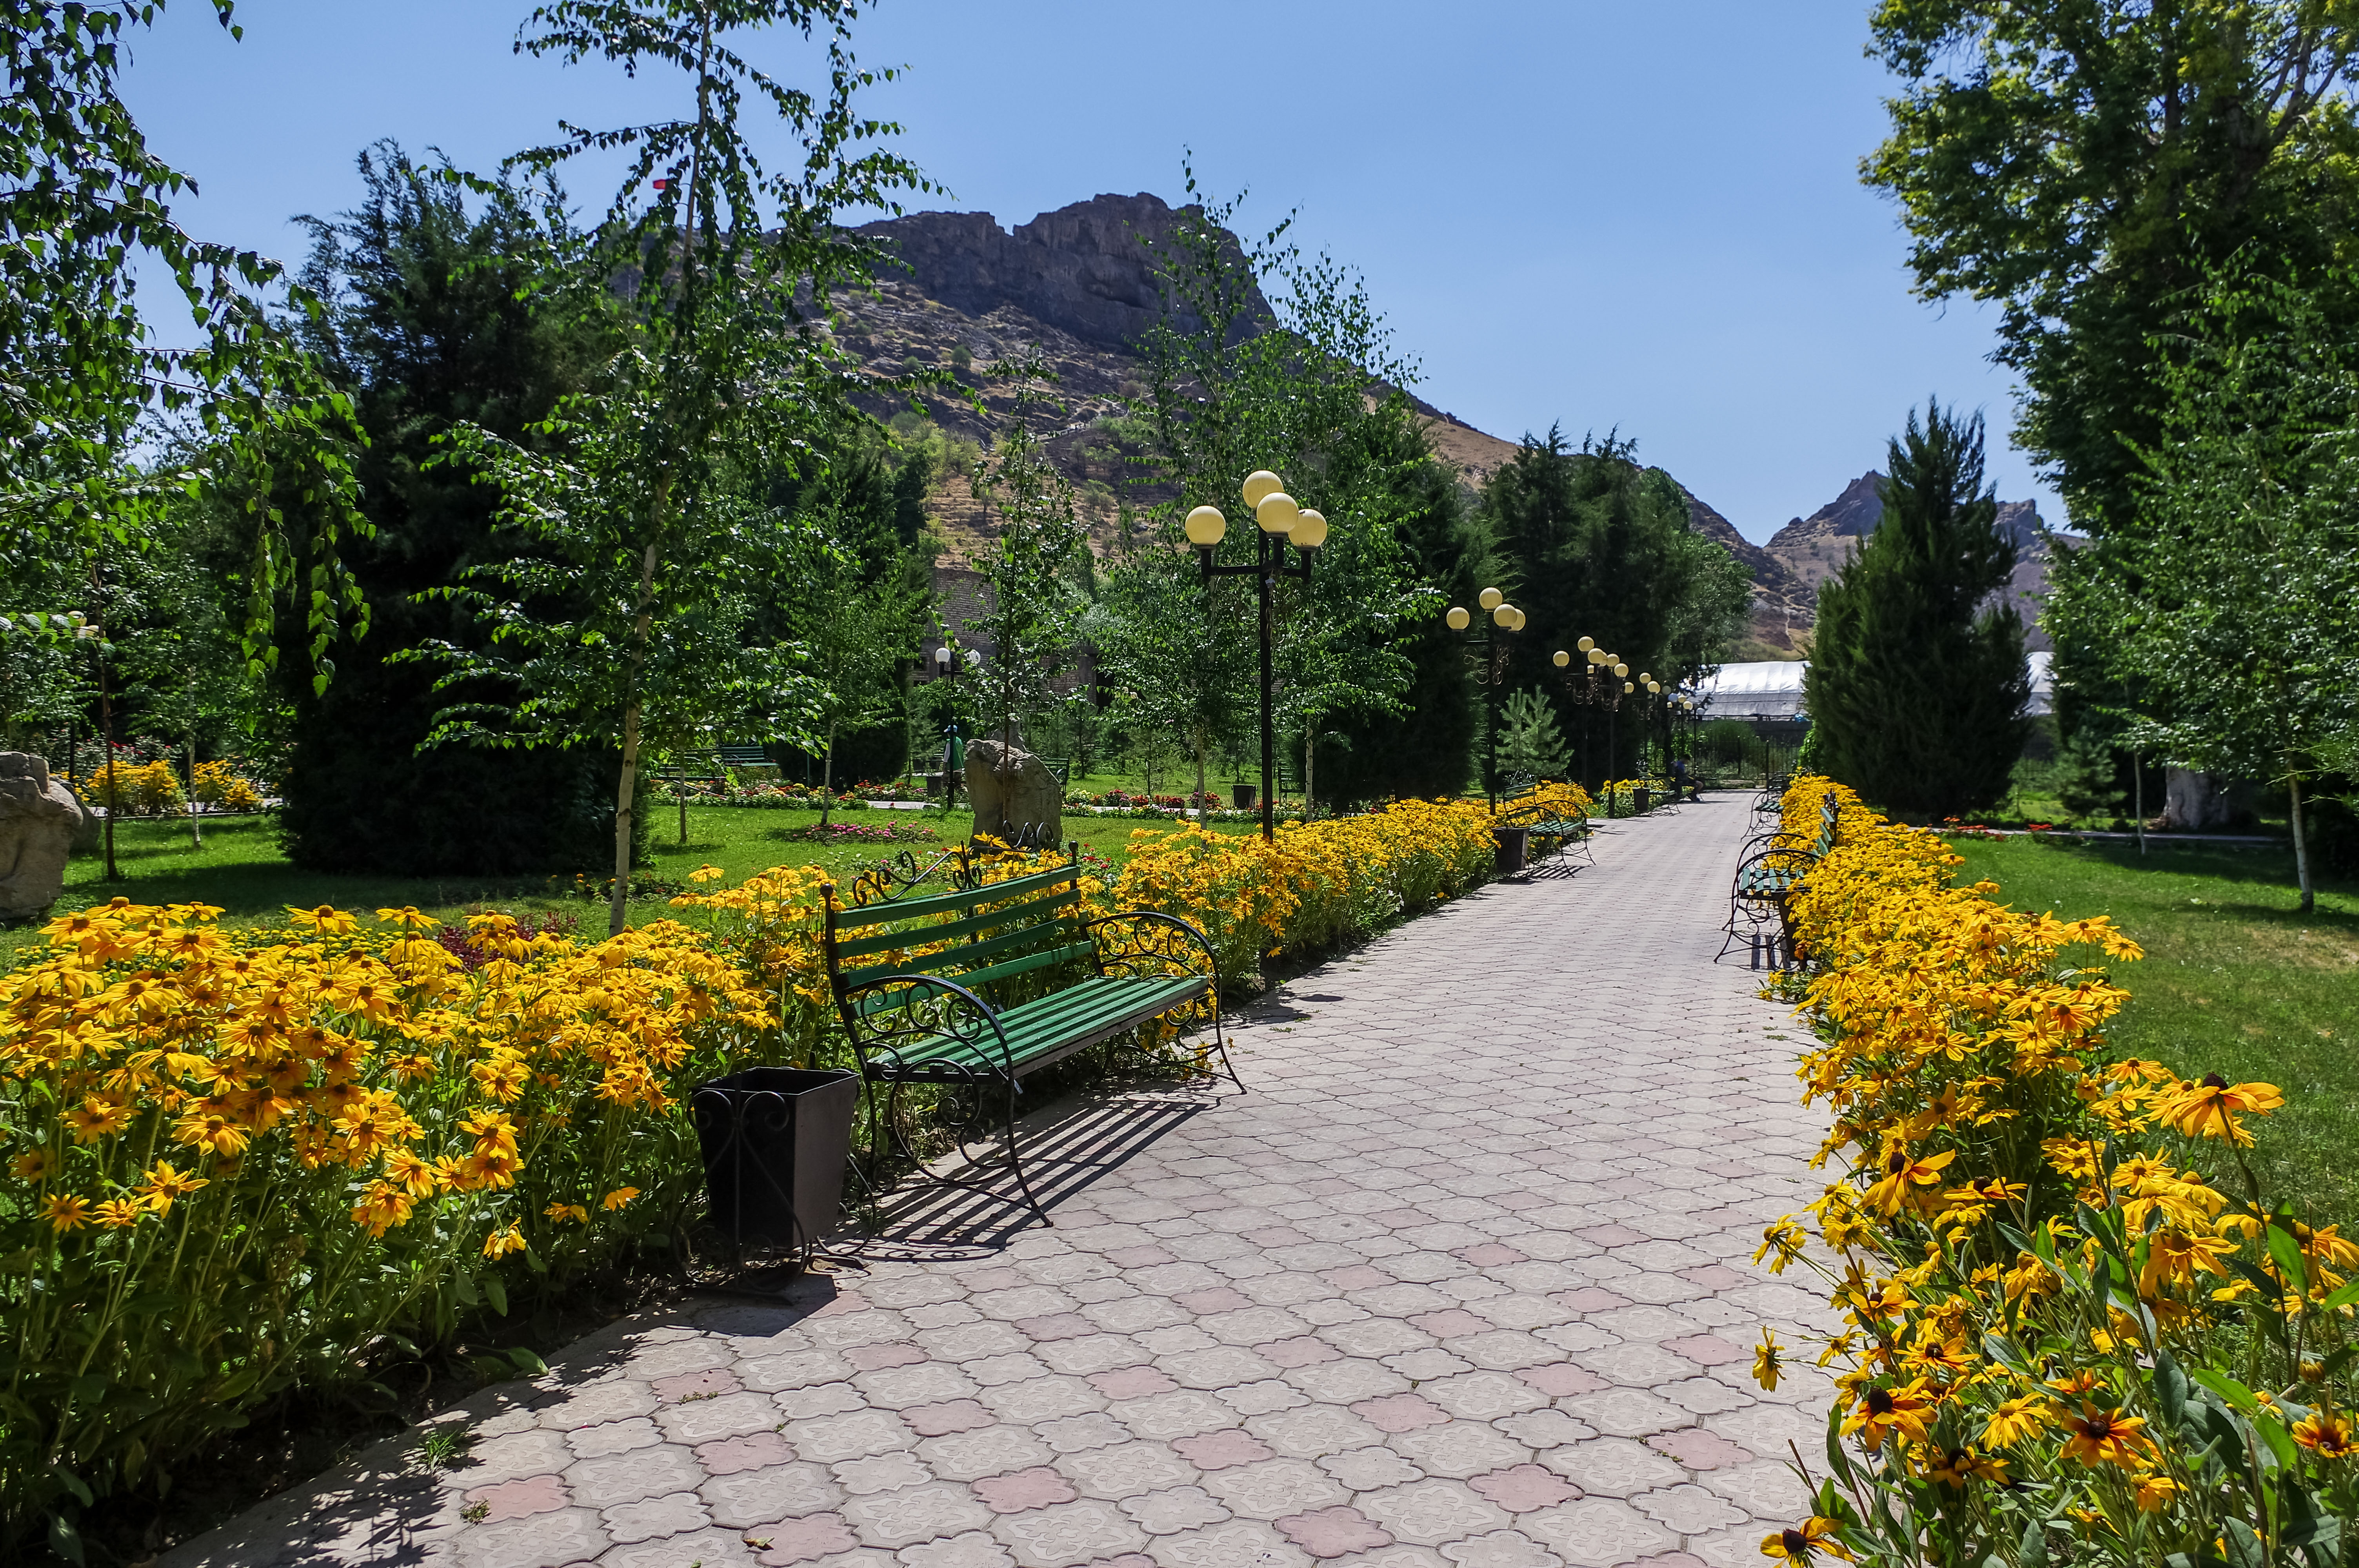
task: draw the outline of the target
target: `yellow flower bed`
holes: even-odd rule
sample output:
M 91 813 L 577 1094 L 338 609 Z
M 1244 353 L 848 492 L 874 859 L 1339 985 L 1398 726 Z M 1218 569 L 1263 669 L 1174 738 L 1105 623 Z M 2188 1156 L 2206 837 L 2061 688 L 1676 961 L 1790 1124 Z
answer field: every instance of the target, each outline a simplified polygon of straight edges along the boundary
M 769 1054 L 777 1035 L 767 999 L 703 936 L 668 920 L 592 946 L 522 932 L 505 915 L 474 916 L 463 956 L 419 934 L 436 923 L 409 910 L 383 910 L 372 930 L 332 909 L 296 913 L 279 932 L 223 932 L 209 906 L 144 907 L 120 901 L 49 923 L 48 957 L 0 979 L 0 1206 L 10 1400 L 0 1418 L 0 1510 L 15 1536 L 67 1496 L 137 1487 L 275 1391 L 364 1377 L 380 1336 L 446 1338 L 460 1317 L 524 1288 L 548 1288 L 677 1223 L 701 1185 L 693 1134 L 677 1105 L 696 1082 Z
M 1952 886 L 1956 859 L 1932 833 L 1887 823 L 1829 780 L 1801 778 L 1783 800 L 1787 831 L 1813 836 L 1823 798 L 1837 798 L 1839 844 L 1811 872 L 1795 913 L 1808 973 L 1790 976 L 1821 1041 L 1801 1065 L 1807 1096 L 1836 1114 L 1821 1156 L 1849 1167 L 1809 1212 L 1770 1227 L 1761 1253 L 1777 1271 L 1799 1261 L 1822 1275 L 1847 1326 L 1822 1348 L 1842 1390 L 1809 1516 L 1762 1543 L 1770 1558 L 1951 1563 L 2248 1564 L 2339 1562 L 2337 1532 L 2354 1511 L 2352 1309 L 2359 1301 L 2359 1247 L 2267 1199 L 2245 1160 L 2250 1120 L 2282 1103 L 2272 1085 L 2181 1080 L 2157 1063 L 2110 1057 L 2102 1029 L 2126 999 L 2102 965 L 2138 958 L 2138 947 L 2105 919 L 2069 922 L 2001 907 L 1994 885 Z M 1774 1388 L 1787 1352 L 1765 1335 L 1756 1375 Z
M 444 943 L 416 910 L 381 910 L 371 925 L 336 910 L 291 911 L 284 929 L 224 932 L 210 906 L 114 904 L 50 922 L 48 955 L 0 979 L 0 1289 L 13 1402 L 0 1409 L 0 1545 L 79 1498 L 160 1485 L 190 1452 L 275 1392 L 364 1378 L 395 1341 L 447 1342 L 466 1319 L 671 1236 L 701 1192 L 702 1168 L 682 1103 L 696 1084 L 750 1065 L 849 1065 L 821 957 L 828 877 L 804 866 L 673 899 L 701 928 L 668 919 L 595 945 L 526 931 L 504 914 L 471 916 L 464 942 Z M 1479 802 L 1408 802 L 1365 816 L 1286 826 L 1274 843 L 1190 827 L 1140 831 L 1119 875 L 1082 881 L 1092 908 L 1162 910 L 1205 928 L 1233 983 L 1275 951 L 1321 946 L 1454 895 L 1484 879 L 1495 862 L 1490 811 Z M 1019 876 L 1040 860 L 1008 855 L 985 874 Z
M 167 761 L 134 765 L 113 761 L 103 764 L 79 786 L 85 799 L 120 816 L 158 816 L 185 808 L 186 798 L 177 773 Z

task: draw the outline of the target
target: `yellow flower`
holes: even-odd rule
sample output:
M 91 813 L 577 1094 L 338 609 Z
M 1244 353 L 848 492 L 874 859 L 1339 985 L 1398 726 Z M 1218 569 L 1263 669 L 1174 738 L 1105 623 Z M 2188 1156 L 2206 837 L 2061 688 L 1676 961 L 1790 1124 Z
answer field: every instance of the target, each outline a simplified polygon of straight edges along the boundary
M 66 1119 L 76 1142 L 87 1144 L 121 1131 L 131 1120 L 131 1109 L 123 1104 L 97 1096 L 88 1096 L 66 1112 Z
M 1863 1443 L 1872 1448 L 1884 1443 L 1887 1435 L 1896 1432 L 1908 1441 L 1921 1443 L 1927 1439 L 1938 1398 L 1922 1378 L 1894 1388 L 1870 1387 L 1861 1397 L 1854 1414 L 1844 1422 L 1843 1432 L 1859 1435 Z
M 1765 1327 L 1754 1360 L 1753 1373 L 1757 1384 L 1767 1391 L 1775 1391 L 1784 1373 L 1783 1351 L 1771 1331 Z
M 607 1211 L 619 1211 L 636 1199 L 640 1194 L 640 1188 L 623 1186 L 609 1192 L 601 1199 L 601 1206 Z
M 95 1216 L 100 1225 L 111 1228 L 127 1228 L 136 1225 L 151 1211 L 147 1204 L 136 1198 L 118 1197 L 101 1202 L 96 1207 Z
M 10 1163 L 11 1173 L 20 1179 L 36 1183 L 46 1182 L 56 1169 L 56 1161 L 51 1152 L 45 1149 L 36 1149 L 16 1157 Z
M 168 1214 L 174 1201 L 210 1184 L 210 1179 L 180 1173 L 169 1162 L 158 1161 L 146 1174 L 146 1180 L 136 1188 L 150 1207 L 160 1216 Z
M 2166 1510 L 2181 1489 L 2180 1483 L 2166 1475 L 2148 1469 L 2140 1469 L 2132 1476 L 2136 1505 L 2144 1512 L 2159 1513 Z
M 91 1218 L 91 1205 L 83 1198 L 71 1194 L 54 1194 L 44 1199 L 40 1206 L 40 1217 L 60 1233 L 69 1232 L 84 1227 Z
M 2237 1119 L 2239 1114 L 2264 1114 L 2283 1105 L 2283 1095 L 2276 1086 L 2256 1082 L 2230 1086 L 2223 1076 L 2214 1072 L 2195 1082 L 2182 1084 L 2158 1097 L 2154 1109 L 2158 1120 L 2189 1137 L 2224 1138 L 2236 1147 L 2250 1147 L 2254 1140 Z
M 512 1225 L 489 1235 L 484 1244 L 483 1256 L 491 1259 L 498 1259 L 509 1253 L 525 1249 L 527 1243 L 520 1230 Z
M 1808 1238 L 1807 1232 L 1789 1217 L 1780 1219 L 1765 1229 L 1763 1245 L 1754 1253 L 1753 1261 L 1758 1263 L 1774 1252 L 1775 1260 L 1770 1264 L 1770 1273 L 1778 1274 L 1799 1255 Z
M 2004 1485 L 2008 1478 L 2005 1461 L 1981 1454 L 1971 1448 L 1958 1448 L 1933 1453 L 1924 1466 L 1924 1473 L 1930 1478 L 1952 1488 L 1963 1488 L 1970 1480 L 1979 1480 Z
M 249 1139 L 245 1131 L 219 1112 L 207 1109 L 201 1104 L 180 1119 L 174 1128 L 174 1140 L 197 1149 L 201 1152 L 208 1152 L 223 1156 L 237 1155 L 248 1146 Z
M 2140 1454 L 2151 1449 L 2151 1441 L 2143 1435 L 2144 1420 L 2082 1401 L 2079 1413 L 2063 1421 L 2066 1438 L 2061 1453 L 2086 1465 L 2111 1464 L 2126 1469 L 2135 1466 Z
M 1928 1156 L 1913 1157 L 1897 1149 L 1884 1160 L 1884 1175 L 1865 1191 L 1864 1201 L 1878 1213 L 1890 1217 L 1905 1206 L 1923 1206 L 1934 1201 L 1937 1195 L 1917 1190 L 1939 1184 L 1941 1171 L 1956 1159 L 1956 1151 L 1946 1151 Z
M 561 1223 L 586 1223 L 589 1217 L 587 1209 L 582 1206 L 553 1201 L 543 1209 L 544 1215 Z
M 1821 1553 L 1845 1561 L 1854 1561 L 1854 1554 L 1838 1539 L 1839 1519 L 1815 1515 L 1798 1525 L 1769 1535 L 1763 1540 L 1760 1550 L 1763 1554 L 1798 1566 L 1810 1563 Z
M 2352 1423 L 2341 1415 L 2321 1408 L 2296 1423 L 2291 1433 L 2297 1444 L 2327 1458 L 2348 1459 L 2359 1449 L 2359 1438 L 2355 1438 Z

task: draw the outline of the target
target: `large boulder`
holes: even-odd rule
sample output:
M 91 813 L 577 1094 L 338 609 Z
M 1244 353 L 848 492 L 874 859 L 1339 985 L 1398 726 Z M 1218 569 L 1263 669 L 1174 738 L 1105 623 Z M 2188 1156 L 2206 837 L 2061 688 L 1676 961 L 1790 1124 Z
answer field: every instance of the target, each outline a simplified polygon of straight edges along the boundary
M 1036 847 L 1053 848 L 1061 842 L 1061 787 L 1045 762 L 1032 753 L 999 741 L 978 740 L 966 747 L 965 784 L 975 819 L 974 831 L 1015 844 L 1022 834 Z
M 2173 766 L 2168 769 L 2163 819 L 2166 830 L 2194 833 L 2228 831 L 2250 824 L 2255 815 L 2255 789 L 2249 783 L 2213 773 Z
M 64 782 L 51 778 L 46 761 L 38 756 L 20 752 L 0 752 L 0 921 L 27 919 L 45 913 L 60 896 L 67 860 L 90 816 Z

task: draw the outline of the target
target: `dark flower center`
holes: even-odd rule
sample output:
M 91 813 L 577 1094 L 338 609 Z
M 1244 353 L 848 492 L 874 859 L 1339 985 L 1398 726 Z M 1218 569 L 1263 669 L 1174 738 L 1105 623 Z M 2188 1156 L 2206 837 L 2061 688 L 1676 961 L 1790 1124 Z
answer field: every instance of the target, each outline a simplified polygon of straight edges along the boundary
M 1895 1402 L 1890 1393 L 1882 1388 L 1870 1390 L 1866 1399 L 1866 1406 L 1871 1414 L 1879 1416 L 1890 1413 L 1895 1409 Z
M 1781 1532 L 1780 1544 L 1789 1557 L 1805 1552 L 1809 1544 L 1807 1538 L 1801 1531 L 1789 1528 Z
M 1888 1172 L 1897 1173 L 1904 1170 L 1908 1162 L 1906 1156 L 1898 1152 L 1888 1157 L 1887 1165 Z
M 2228 1087 L 2227 1080 L 2216 1071 L 2204 1076 L 2201 1082 L 2203 1087 L 2213 1089 L 2223 1089 Z

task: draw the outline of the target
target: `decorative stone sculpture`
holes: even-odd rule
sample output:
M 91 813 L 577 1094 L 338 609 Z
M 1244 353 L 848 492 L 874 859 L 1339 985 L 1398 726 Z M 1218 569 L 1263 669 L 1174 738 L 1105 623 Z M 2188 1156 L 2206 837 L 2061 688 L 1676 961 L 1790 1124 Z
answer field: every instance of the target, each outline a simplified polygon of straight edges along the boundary
M 45 913 L 61 895 L 66 860 L 91 816 L 63 782 L 52 778 L 43 758 L 22 752 L 0 752 L 0 921 L 27 919 Z
M 1021 833 L 1036 847 L 1053 848 L 1061 842 L 1061 787 L 1047 765 L 1036 755 L 996 741 L 976 741 L 966 747 L 965 784 L 974 814 L 976 830 L 1014 845 Z

